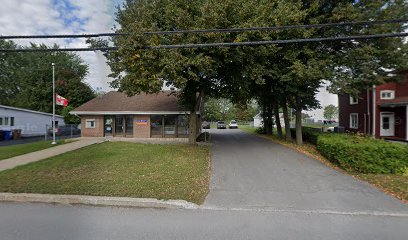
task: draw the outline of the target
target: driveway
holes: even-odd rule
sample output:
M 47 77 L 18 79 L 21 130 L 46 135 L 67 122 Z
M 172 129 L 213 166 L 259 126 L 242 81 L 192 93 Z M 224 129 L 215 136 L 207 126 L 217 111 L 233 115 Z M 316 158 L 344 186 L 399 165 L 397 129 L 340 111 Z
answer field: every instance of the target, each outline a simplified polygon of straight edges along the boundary
M 210 192 L 204 204 L 206 207 L 223 208 L 247 208 L 309 211 L 326 212 L 362 212 L 371 214 L 376 212 L 395 213 L 408 213 L 408 206 L 365 182 L 360 181 L 348 175 L 341 173 L 326 166 L 320 162 L 296 151 L 274 143 L 269 140 L 238 130 L 218 130 L 212 129 L 211 132 L 214 145 L 212 160 L 212 173 L 210 187 Z

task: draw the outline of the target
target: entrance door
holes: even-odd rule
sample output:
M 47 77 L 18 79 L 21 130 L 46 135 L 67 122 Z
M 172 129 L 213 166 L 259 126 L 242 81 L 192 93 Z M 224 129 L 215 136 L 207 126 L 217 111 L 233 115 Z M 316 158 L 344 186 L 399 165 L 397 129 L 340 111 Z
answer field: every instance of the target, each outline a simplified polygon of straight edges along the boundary
M 124 135 L 124 126 L 123 115 L 116 115 L 115 118 L 115 136 L 118 137 L 123 137 Z
M 105 116 L 104 121 L 104 135 L 107 136 L 113 136 L 113 117 L 111 116 Z
M 395 134 L 395 118 L 394 113 L 388 113 L 382 112 L 381 114 L 380 125 L 381 123 L 380 130 L 380 136 L 394 136 Z
M 133 115 L 126 115 L 125 118 L 125 131 L 126 137 L 133 137 Z

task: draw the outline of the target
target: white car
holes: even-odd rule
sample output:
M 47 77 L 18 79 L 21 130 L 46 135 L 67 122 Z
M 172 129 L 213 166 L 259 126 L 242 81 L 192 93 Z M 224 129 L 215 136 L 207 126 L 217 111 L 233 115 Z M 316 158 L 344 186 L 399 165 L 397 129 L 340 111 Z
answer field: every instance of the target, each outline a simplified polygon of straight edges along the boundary
M 232 120 L 228 126 L 230 129 L 234 129 L 238 128 L 238 126 L 237 121 L 233 120 Z

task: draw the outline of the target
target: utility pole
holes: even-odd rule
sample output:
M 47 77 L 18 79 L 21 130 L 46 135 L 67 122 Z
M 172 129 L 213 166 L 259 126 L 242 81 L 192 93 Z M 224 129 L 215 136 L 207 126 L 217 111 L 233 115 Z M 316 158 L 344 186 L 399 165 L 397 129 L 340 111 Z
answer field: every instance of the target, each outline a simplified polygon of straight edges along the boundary
M 55 90 L 55 63 L 52 63 L 52 74 L 53 92 L 53 110 L 52 121 L 52 125 L 53 139 L 52 144 L 54 145 L 56 144 L 55 133 L 56 128 L 55 127 L 55 106 L 56 102 L 55 95 L 56 97 Z

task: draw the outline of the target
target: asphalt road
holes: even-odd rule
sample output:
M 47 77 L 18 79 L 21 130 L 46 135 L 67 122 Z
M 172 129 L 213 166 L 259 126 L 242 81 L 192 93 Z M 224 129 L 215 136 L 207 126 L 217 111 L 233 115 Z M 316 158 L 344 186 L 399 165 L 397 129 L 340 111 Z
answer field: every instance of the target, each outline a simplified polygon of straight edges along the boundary
M 296 151 L 274 143 L 266 139 L 234 129 L 218 130 L 212 128 L 211 133 L 214 144 L 212 160 L 212 173 L 210 191 L 205 202 L 205 206 L 217 206 L 241 208 L 268 208 L 279 209 L 333 211 L 350 212 L 367 212 L 408 213 L 408 206 L 393 197 L 385 194 L 376 188 L 366 183 L 332 169 L 318 161 Z
M 364 215 L 346 215 L 311 213 L 277 212 L 206 210 L 173 210 L 118 208 L 57 205 L 1 203 L 0 208 L 0 240 L 61 240 L 65 239 L 94 240 L 112 239 L 116 240 L 141 239 L 193 239 L 197 240 L 220 239 L 303 239 L 328 239 L 332 240 L 343 239 L 363 240 L 372 239 L 385 240 L 383 239 L 405 240 L 408 233 L 408 217 L 391 217 Z
M 59 205 L 24 203 L 0 203 L 0 239 L 36 240 L 75 239 L 87 240 L 96 239 L 207 239 L 351 239 L 355 240 L 378 239 L 406 239 L 408 235 L 408 207 L 395 199 L 386 195 L 369 185 L 337 172 L 316 161 L 296 152 L 261 138 L 244 133 L 239 130 L 212 130 L 214 142 L 212 182 L 210 194 L 202 208 L 186 210 L 178 209 L 145 209 Z

